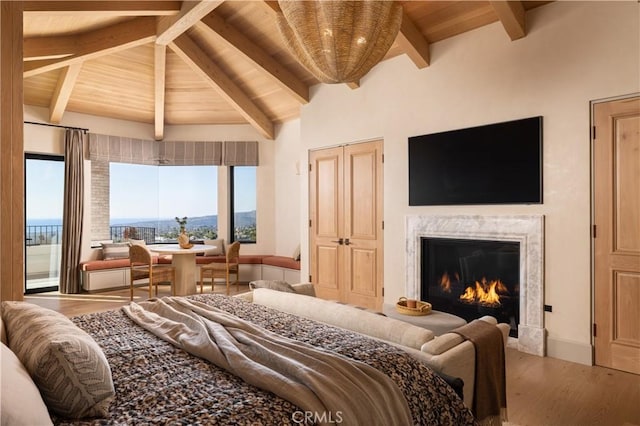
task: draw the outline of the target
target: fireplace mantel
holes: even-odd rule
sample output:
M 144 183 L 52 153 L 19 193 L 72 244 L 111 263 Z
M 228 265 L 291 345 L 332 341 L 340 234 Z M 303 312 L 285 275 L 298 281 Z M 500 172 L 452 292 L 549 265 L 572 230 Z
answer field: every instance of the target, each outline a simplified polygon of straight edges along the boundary
M 546 335 L 543 322 L 544 318 L 544 215 L 493 216 L 485 215 L 408 215 L 406 219 L 406 295 L 410 298 L 420 298 L 421 257 L 420 250 L 422 238 L 449 238 L 520 242 L 520 323 L 518 327 L 518 350 L 535 355 L 544 356 Z

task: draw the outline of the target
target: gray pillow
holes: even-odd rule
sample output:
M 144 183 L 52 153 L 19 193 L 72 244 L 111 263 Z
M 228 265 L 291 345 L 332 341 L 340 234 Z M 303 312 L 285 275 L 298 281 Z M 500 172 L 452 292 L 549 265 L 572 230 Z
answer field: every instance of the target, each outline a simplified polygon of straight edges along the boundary
M 102 248 L 103 260 L 108 260 L 128 258 L 129 256 L 129 248 L 131 244 L 127 242 L 122 243 L 102 243 Z
M 98 344 L 85 332 L 60 313 L 25 302 L 2 302 L 2 314 L 6 328 L 9 347 L 23 364 L 35 382 L 47 406 L 51 411 L 68 418 L 95 417 L 105 417 L 115 394 L 110 368 L 107 359 Z
M 250 289 L 253 290 L 257 288 L 265 288 L 283 292 L 296 293 L 295 289 L 285 281 L 271 280 L 258 280 L 252 281 L 249 284 Z

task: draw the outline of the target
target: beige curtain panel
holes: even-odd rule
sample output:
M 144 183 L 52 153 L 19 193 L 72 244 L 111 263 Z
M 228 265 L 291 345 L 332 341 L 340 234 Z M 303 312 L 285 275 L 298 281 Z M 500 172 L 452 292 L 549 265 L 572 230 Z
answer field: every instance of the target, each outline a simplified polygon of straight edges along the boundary
M 79 271 L 79 265 L 81 256 L 84 203 L 84 147 L 85 135 L 82 130 L 72 129 L 66 129 L 65 134 L 64 148 L 65 154 L 65 176 L 63 208 L 63 227 L 60 284 L 60 292 L 66 294 L 79 293 L 81 289 Z

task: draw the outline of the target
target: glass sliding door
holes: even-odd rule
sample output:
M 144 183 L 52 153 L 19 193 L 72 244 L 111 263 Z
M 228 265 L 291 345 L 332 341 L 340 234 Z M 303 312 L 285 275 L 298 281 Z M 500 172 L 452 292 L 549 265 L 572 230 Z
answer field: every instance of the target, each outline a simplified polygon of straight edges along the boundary
M 25 154 L 25 221 L 26 225 L 25 234 L 25 294 L 49 291 L 57 291 L 59 287 L 60 266 L 61 258 L 63 200 L 64 194 L 64 157 L 60 156 L 33 154 Z

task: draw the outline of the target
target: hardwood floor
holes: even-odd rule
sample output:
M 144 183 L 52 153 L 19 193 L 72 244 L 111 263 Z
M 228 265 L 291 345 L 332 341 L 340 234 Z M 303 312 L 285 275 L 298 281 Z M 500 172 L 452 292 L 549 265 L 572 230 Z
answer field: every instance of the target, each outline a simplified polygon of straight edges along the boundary
M 615 370 L 573 363 L 547 357 L 543 358 L 519 352 L 513 349 L 507 349 L 507 400 L 510 425 L 529 426 L 640 426 L 640 376 Z M 45 293 L 25 296 L 26 301 L 56 310 L 70 316 L 119 308 L 129 302 L 129 289 L 90 294 L 64 295 L 57 293 Z M 146 286 L 135 290 L 134 300 L 145 300 L 147 296 Z M 247 284 L 241 285 L 239 292 L 232 286 L 231 295 L 248 291 Z M 159 296 L 169 295 L 169 287 L 160 287 Z M 224 293 L 224 286 L 218 285 L 214 293 Z

